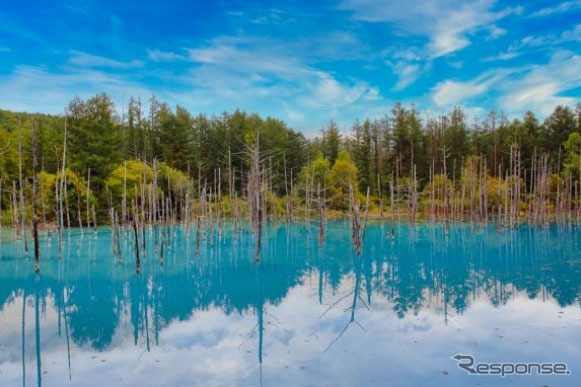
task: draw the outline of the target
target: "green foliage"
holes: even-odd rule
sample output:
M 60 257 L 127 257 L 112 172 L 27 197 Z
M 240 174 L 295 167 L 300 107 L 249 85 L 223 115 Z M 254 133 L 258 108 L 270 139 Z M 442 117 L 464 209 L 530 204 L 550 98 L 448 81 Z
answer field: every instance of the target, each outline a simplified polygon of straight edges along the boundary
M 131 203 L 132 200 L 140 196 L 141 186 L 144 182 L 148 184 L 151 182 L 153 175 L 152 169 L 139 160 L 129 160 L 125 163 L 122 163 L 116 166 L 109 176 L 106 181 L 106 186 L 113 198 L 114 202 L 119 203 L 123 197 L 124 189 L 126 192 L 126 197 L 127 203 Z
M 316 158 L 312 161 L 306 166 L 302 168 L 300 174 L 300 178 L 301 186 L 305 187 L 307 183 L 307 177 L 308 179 L 308 183 L 314 187 L 321 186 L 321 188 L 328 186 L 328 176 L 330 169 L 331 162 L 321 154 Z
M 334 163 L 338 156 L 341 144 L 341 136 L 339 132 L 339 129 L 336 124 L 332 119 L 328 124 L 327 128 L 322 131 L 323 147 L 323 151 L 324 157 L 328 159 L 332 165 Z
M 351 156 L 348 151 L 343 150 L 339 152 L 338 156 L 329 173 L 329 177 L 332 208 L 340 209 L 344 210 L 348 208 L 349 185 L 351 184 L 354 190 L 358 193 L 357 176 L 357 168 L 351 159 Z
M 558 106 L 545 122 L 546 131 L 545 148 L 550 152 L 552 161 L 556 163 L 559 159 L 561 146 L 567 139 L 570 133 L 575 131 L 577 124 L 573 113 L 570 108 L 566 107 Z
M 190 161 L 192 160 L 193 153 L 192 140 L 193 119 L 187 110 L 179 106 L 176 109 L 176 114 L 172 112 L 167 104 L 162 104 L 160 112 L 160 138 L 162 146 L 163 160 L 170 166 L 182 170 L 186 170 Z
M 564 145 L 566 156 L 564 163 L 564 174 L 566 175 L 571 174 L 576 177 L 578 176 L 581 181 L 581 169 L 581 135 L 577 132 L 572 132 L 569 136 Z
M 170 192 L 176 195 L 182 192 L 182 190 L 187 189 L 188 181 L 188 176 L 184 173 L 179 170 L 172 167 L 164 163 L 159 163 L 159 169 L 158 184 L 160 188 L 166 193 Z
M 219 184 L 224 195 L 228 194 L 231 180 L 242 207 L 249 165 L 248 148 L 260 134 L 261 157 L 275 196 L 283 196 L 294 186 L 295 199 L 304 198 L 307 172 L 315 180 L 313 190 L 319 184 L 327 189 L 328 208 L 347 210 L 349 182 L 363 193 L 370 187 L 372 196 L 388 198 L 389 184 L 397 170 L 400 202 L 406 198 L 411 170 L 416 167 L 418 188 L 424 201 L 432 173 L 438 186 L 442 185 L 444 167 L 443 148 L 449 156 L 445 160 L 447 176 L 457 187 L 476 184 L 480 169 L 488 175 L 489 205 L 494 206 L 498 185 L 504 190 L 506 182 L 495 180 L 500 165 L 503 175 L 510 166 L 511 147 L 519 146 L 522 170 L 530 174 L 533 158 L 549 153 L 552 170 L 563 178 L 571 174 L 573 181 L 581 179 L 579 168 L 581 127 L 581 106 L 576 109 L 558 106 L 546 120 L 540 121 L 529 111 L 521 119 L 507 120 L 502 114 L 490 113 L 483 121 L 469 121 L 461 107 L 423 121 L 415 108 L 396 104 L 390 114 L 378 120 L 355 121 L 349 135 L 342 135 L 336 123 L 331 120 L 318 136 L 309 139 L 280 120 L 239 111 L 214 116 L 192 115 L 182 107 L 171 107 L 153 97 L 145 101 L 131 98 L 124 114 L 119 114 L 108 95 L 100 94 L 86 100 L 76 98 L 68 105 L 66 117 L 0 111 L 0 177 L 2 181 L 1 201 L 4 212 L 8 210 L 13 182 L 18 180 L 21 158 L 26 198 L 30 200 L 32 169 L 31 128 L 36 128 L 39 181 L 39 195 L 44 192 L 44 209 L 47 219 L 55 216 L 54 187 L 62 162 L 65 128 L 67 135 L 67 189 L 70 211 L 75 217 L 78 204 L 77 195 L 82 195 L 81 211 L 85 211 L 87 171 L 91 169 L 91 204 L 95 204 L 99 214 L 106 206 L 109 190 L 118 204 L 123 192 L 124 160 L 127 160 L 127 194 L 130 201 L 142 182 L 144 170 L 146 183 L 151 183 L 153 158 L 158 160 L 158 182 L 160 191 L 177 197 L 185 192 L 195 196 L 205 181 L 208 187 Z M 272 209 L 278 212 L 283 204 L 270 197 Z M 527 179 L 527 185 L 522 192 L 528 192 L 532 179 Z
M 91 185 L 95 185 L 98 190 L 102 189 L 104 181 L 121 159 L 121 137 L 119 127 L 116 122 L 112 100 L 105 94 L 100 94 L 86 101 L 76 98 L 69 104 L 67 125 L 68 135 L 68 162 L 72 169 L 84 175 L 91 168 Z
M 393 155 L 395 159 L 399 159 L 401 167 L 400 174 L 407 175 L 410 173 L 412 165 L 417 164 L 422 169 L 426 161 L 422 152 L 423 144 L 423 134 L 420 119 L 417 111 L 413 108 L 410 110 L 405 109 L 398 102 L 392 111 L 393 121 L 392 127 L 393 139 Z

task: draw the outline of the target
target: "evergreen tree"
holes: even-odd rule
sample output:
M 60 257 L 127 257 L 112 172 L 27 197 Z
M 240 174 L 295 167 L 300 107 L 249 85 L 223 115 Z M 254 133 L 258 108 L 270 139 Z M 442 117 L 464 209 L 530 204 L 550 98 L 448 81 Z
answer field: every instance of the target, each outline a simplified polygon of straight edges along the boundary
M 326 129 L 323 130 L 324 148 L 324 156 L 333 164 L 337 158 L 340 148 L 341 140 L 341 136 L 338 128 L 336 123 L 331 119 Z
M 573 113 L 569 107 L 557 106 L 551 116 L 546 119 L 545 124 L 546 129 L 545 148 L 550 154 L 553 162 L 558 162 L 560 155 L 562 160 L 561 147 L 562 143 L 568 139 L 570 133 L 576 130 L 577 126 L 576 120 Z
M 112 101 L 106 94 L 100 94 L 86 101 L 76 98 L 70 104 L 68 110 L 69 115 L 67 128 L 68 132 L 68 162 L 70 167 L 82 176 L 87 175 L 89 167 L 91 170 L 91 186 L 102 187 L 102 183 L 122 157 L 122 150 L 120 146 L 122 136 L 116 119 Z
M 183 171 L 187 170 L 188 163 L 192 158 L 192 145 L 193 119 L 187 110 L 179 106 L 176 109 L 176 114 L 172 112 L 167 104 L 163 104 L 160 108 L 160 132 L 162 143 L 162 148 L 163 158 L 168 166 L 179 169 Z

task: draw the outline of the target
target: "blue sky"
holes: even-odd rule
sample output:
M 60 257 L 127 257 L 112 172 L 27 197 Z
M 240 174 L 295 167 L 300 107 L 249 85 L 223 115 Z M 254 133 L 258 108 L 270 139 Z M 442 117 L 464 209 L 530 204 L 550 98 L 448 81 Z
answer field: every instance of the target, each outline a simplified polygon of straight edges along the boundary
M 434 0 L 381 1 L 377 0 L 181 1 L 104 0 L 34 1 L 5 1 L 0 10 L 0 109 L 60 113 L 73 96 L 87 97 L 99 92 L 108 92 L 121 109 L 131 95 L 147 99 L 153 93 L 173 105 L 180 104 L 195 113 L 217 114 L 238 108 L 283 119 L 296 128 L 312 134 L 333 117 L 344 129 L 357 118 L 384 116 L 398 100 L 407 105 L 413 104 L 425 115 L 449 111 L 455 104 L 464 107 L 472 119 L 483 118 L 489 109 L 503 110 L 508 116 L 519 116 L 529 109 L 545 118 L 558 103 L 572 106 L 581 101 L 581 0 L 564 1 Z

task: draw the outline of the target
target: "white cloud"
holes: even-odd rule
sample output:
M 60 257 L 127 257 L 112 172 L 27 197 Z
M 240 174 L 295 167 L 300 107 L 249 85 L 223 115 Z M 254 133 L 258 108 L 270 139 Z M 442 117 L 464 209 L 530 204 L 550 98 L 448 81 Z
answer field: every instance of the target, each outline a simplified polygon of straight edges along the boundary
M 379 100 L 382 98 L 380 94 L 379 89 L 375 87 L 372 87 L 368 89 L 366 95 L 365 93 L 364 99 L 368 100 L 369 101 L 374 101 Z
M 546 116 L 558 105 L 572 105 L 580 99 L 562 95 L 562 93 L 581 86 L 581 55 L 565 51 L 559 51 L 553 55 L 547 65 L 535 66 L 521 78 L 503 84 L 504 95 L 499 101 L 501 106 L 510 112 L 521 113 L 527 110 L 532 110 Z
M 207 90 L 216 95 L 226 96 L 246 103 L 251 99 L 255 105 L 262 103 L 262 108 L 281 102 L 287 111 L 299 111 L 325 108 L 331 110 L 364 101 L 377 101 L 382 98 L 378 90 L 359 80 L 339 80 L 331 73 L 317 69 L 310 61 L 306 54 L 300 50 L 292 50 L 287 46 L 276 41 L 265 38 L 239 37 L 222 37 L 211 40 L 207 45 L 188 49 L 189 59 L 199 65 L 190 71 L 190 79 L 196 86 Z M 289 114 L 290 119 L 300 117 L 295 114 Z M 343 36 L 343 40 L 351 41 L 347 37 Z M 268 99 L 261 102 L 261 98 Z
M 532 65 L 521 68 L 509 68 L 487 71 L 474 79 L 467 81 L 446 80 L 437 84 L 432 90 L 431 96 L 433 103 L 437 106 L 449 106 L 461 104 L 475 105 L 475 99 L 487 93 L 495 98 L 494 105 L 507 113 L 515 115 L 521 115 L 530 110 L 542 116 L 548 116 L 557 105 L 571 106 L 580 101 L 578 97 L 562 95 L 566 92 L 581 87 L 581 55 L 567 51 L 558 51 L 553 54 L 548 63 L 541 65 Z
M 506 61 L 514 58 L 520 55 L 520 53 L 515 51 L 508 51 L 506 52 L 502 52 L 496 55 L 483 58 L 482 62 L 501 61 Z
M 335 117 L 340 122 L 350 121 L 385 102 L 378 89 L 361 80 L 347 77 L 340 77 L 333 73 L 319 69 L 316 65 L 319 58 L 309 54 L 310 50 L 297 46 L 290 47 L 277 39 L 227 36 L 216 38 L 196 47 L 184 48 L 182 52 L 168 52 L 157 49 L 147 50 L 151 62 L 146 65 L 139 61 L 123 62 L 74 50 L 70 59 L 61 68 L 46 68 L 31 66 L 16 66 L 10 74 L 0 76 L 0 107 L 7 109 L 59 113 L 76 94 L 84 98 L 106 91 L 118 105 L 125 104 L 130 96 L 148 96 L 154 93 L 161 99 L 172 104 L 177 103 L 194 111 L 203 111 L 209 114 L 218 114 L 238 108 L 263 115 L 286 117 L 289 124 L 303 130 L 314 130 L 331 117 Z M 153 77 L 162 80 L 163 87 L 148 88 L 140 79 Z M 355 45 L 352 36 L 343 34 L 335 36 L 341 44 Z M 185 68 L 177 71 L 164 63 L 173 60 L 182 60 Z M 110 71 L 140 68 L 130 73 Z M 323 44 L 322 40 L 311 44 Z
M 490 34 L 489 37 L 491 39 L 496 39 L 503 35 L 505 35 L 507 31 L 505 29 L 499 28 L 499 27 L 495 25 L 492 25 L 488 27 L 488 29 Z
M 11 110 L 33 112 L 62 113 L 68 102 L 76 95 L 85 98 L 106 91 L 116 103 L 125 103 L 131 95 L 140 95 L 147 96 L 151 94 L 149 90 L 122 77 L 113 74 L 92 70 L 70 69 L 66 71 L 49 71 L 41 67 L 27 66 L 19 66 L 9 75 L 0 78 L 0 107 Z
M 392 64 L 390 62 L 390 66 L 398 77 L 398 81 L 393 89 L 397 91 L 404 89 L 413 83 L 417 80 L 421 73 L 421 65 L 414 63 L 409 63 L 402 61 Z
M 183 60 L 188 59 L 184 56 L 173 52 L 162 51 L 158 49 L 148 49 L 147 51 L 149 59 L 155 62 L 169 62 L 177 60 Z
M 463 68 L 465 63 L 463 62 L 465 61 L 453 61 L 448 63 L 452 68 L 459 70 Z
M 574 9 L 581 8 L 581 1 L 577 0 L 578 1 L 570 1 L 561 3 L 556 6 L 544 8 L 531 14 L 530 17 L 540 17 L 549 16 L 555 14 L 564 13 Z
M 329 74 L 322 72 L 318 72 L 318 76 L 319 78 L 313 89 L 314 94 L 311 98 L 310 96 L 304 99 L 309 104 L 313 106 L 326 106 L 340 107 L 352 104 L 361 98 L 369 94 L 370 89 L 365 83 L 361 82 L 351 85 L 342 84 Z M 375 89 L 376 97 L 377 100 L 377 89 Z
M 581 24 L 577 24 L 572 30 L 563 31 L 560 35 L 549 34 L 551 35 L 538 35 L 536 36 L 530 35 L 523 38 L 519 41 L 509 46 L 508 50 L 482 59 L 483 62 L 500 61 L 506 61 L 522 55 L 525 49 L 553 50 L 558 46 L 565 43 L 577 41 L 581 41 Z
M 470 1 L 452 0 L 435 0 L 428 2 L 421 0 L 408 0 L 404 2 L 388 2 L 376 0 L 345 0 L 340 7 L 352 11 L 355 19 L 370 22 L 385 22 L 390 23 L 403 32 L 413 35 L 427 36 L 430 42 L 427 47 L 430 57 L 439 57 L 461 49 L 470 44 L 469 34 L 481 28 L 489 27 L 492 36 L 497 35 L 502 31 L 497 27 L 493 26 L 494 22 L 512 13 L 520 13 L 520 8 L 509 8 L 499 11 L 493 11 L 496 0 L 474 0 Z
M 98 68 L 99 67 L 115 69 L 131 69 L 136 68 L 143 67 L 144 63 L 138 60 L 134 60 L 127 62 L 118 61 L 116 60 L 101 56 L 92 55 L 84 52 L 77 51 L 73 51 L 73 56 L 69 59 L 69 63 L 77 66 Z
M 222 69 L 226 71 L 253 76 L 264 74 L 276 75 L 281 78 L 292 78 L 310 72 L 299 58 L 286 51 L 284 46 L 265 38 L 243 37 L 231 37 L 227 36 L 213 39 L 205 46 L 187 49 L 189 60 L 196 63 Z
M 438 83 L 432 90 L 432 101 L 438 106 L 449 106 L 459 104 L 465 102 L 486 92 L 492 87 L 511 73 L 505 70 L 496 70 L 487 72 L 470 81 L 460 81 L 448 80 Z
M 510 46 L 508 51 L 516 51 L 524 48 L 547 47 L 551 47 L 551 48 L 560 44 L 575 41 L 581 41 L 581 24 L 577 24 L 572 30 L 563 31 L 560 35 L 540 35 L 536 36 L 530 35 L 525 37 L 519 42 Z
M 581 41 L 581 24 L 577 24 L 574 29 L 570 31 L 564 31 L 561 35 L 561 40 L 564 41 Z

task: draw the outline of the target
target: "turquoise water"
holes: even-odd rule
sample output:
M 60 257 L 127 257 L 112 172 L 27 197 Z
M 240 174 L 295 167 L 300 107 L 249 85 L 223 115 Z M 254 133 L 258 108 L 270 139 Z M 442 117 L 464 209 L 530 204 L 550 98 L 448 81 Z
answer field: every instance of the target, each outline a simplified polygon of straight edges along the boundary
M 66 232 L 63 259 L 58 260 L 56 235 L 42 237 L 41 275 L 34 275 L 33 260 L 24 254 L 22 243 L 4 229 L 0 246 L 0 386 L 44 385 L 49 386 L 191 386 L 263 386 L 506 385 L 578 385 L 581 372 L 581 230 L 553 225 L 549 230 L 522 226 L 516 230 L 473 229 L 468 225 L 453 225 L 447 238 L 441 225 L 398 225 L 394 242 L 387 237 L 389 225 L 370 224 L 361 257 L 355 256 L 351 247 L 349 224 L 341 221 L 329 222 L 326 241 L 320 246 L 315 225 L 309 232 L 304 225 L 269 224 L 264 234 L 261 263 L 253 263 L 253 237 L 245 230 L 233 238 L 230 227 L 214 228 L 215 236 L 204 238 L 197 253 L 194 231 L 176 230 L 162 267 L 149 230 L 140 274 L 136 274 L 130 234 L 121 243 L 123 252 L 121 264 L 113 257 L 109 229 L 99 229 L 98 233 Z M 567 362 L 571 376 L 473 376 L 460 369 L 451 357 L 458 353 L 471 354 L 480 362 Z

